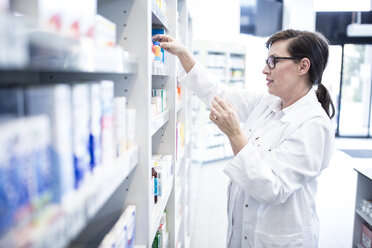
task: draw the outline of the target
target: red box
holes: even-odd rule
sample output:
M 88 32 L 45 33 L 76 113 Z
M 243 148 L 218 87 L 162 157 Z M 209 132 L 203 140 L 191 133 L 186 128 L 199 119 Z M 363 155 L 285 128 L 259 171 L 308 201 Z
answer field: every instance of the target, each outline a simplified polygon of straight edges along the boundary
M 372 248 L 372 232 L 368 227 L 363 224 L 362 225 L 362 233 L 361 242 L 363 247 L 366 248 Z

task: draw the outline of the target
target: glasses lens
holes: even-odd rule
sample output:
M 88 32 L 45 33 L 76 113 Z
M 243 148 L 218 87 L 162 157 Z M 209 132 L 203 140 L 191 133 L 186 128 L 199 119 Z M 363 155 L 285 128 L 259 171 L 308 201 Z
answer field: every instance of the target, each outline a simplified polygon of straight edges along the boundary
M 273 69 L 275 66 L 275 60 L 273 56 L 270 56 L 267 60 L 268 67 L 271 69 Z

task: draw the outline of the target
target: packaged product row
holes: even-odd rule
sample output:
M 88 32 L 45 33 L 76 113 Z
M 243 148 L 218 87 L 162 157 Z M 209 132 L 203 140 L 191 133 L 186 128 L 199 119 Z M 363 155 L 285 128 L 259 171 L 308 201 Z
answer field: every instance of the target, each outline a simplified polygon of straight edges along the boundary
M 370 226 L 367 224 L 362 224 L 362 231 L 361 240 L 361 244 L 363 248 L 371 248 L 372 246 L 372 231 L 371 226 Z
M 25 16 L 36 24 L 40 28 L 45 31 L 51 32 L 65 36 L 74 38 L 87 37 L 93 38 L 94 36 L 96 24 L 97 4 L 97 0 L 83 0 L 79 1 L 67 0 L 13 0 L 11 6 L 11 10 Z
M 176 113 L 180 113 L 179 112 L 183 106 L 182 105 L 181 87 L 177 86 L 176 104 Z
M 48 145 L 45 153 L 40 152 L 35 135 L 35 141 L 27 137 L 29 128 L 24 125 L 14 131 L 11 136 L 1 135 L 0 139 L 3 147 L 8 147 L 8 151 L 1 154 L 0 159 L 2 165 L 0 176 L 5 177 L 0 183 L 2 197 L 7 200 L 2 205 L 8 217 L 1 220 L 6 222 L 1 224 L 3 232 L 17 223 L 24 208 L 30 210 L 27 215 L 32 216 L 34 208 L 35 185 L 48 186 L 49 197 L 46 202 L 60 203 L 64 197 L 80 188 L 86 179 L 99 167 L 112 168 L 117 159 L 126 155 L 126 151 L 134 146 L 135 140 L 135 110 L 127 109 L 124 97 L 114 97 L 114 84 L 111 80 L 81 84 L 61 84 L 46 86 L 33 86 L 22 88 L 9 88 L 0 90 L 0 112 L 3 120 L 1 124 L 0 131 L 8 130 L 10 125 L 23 122 L 32 116 L 43 116 L 47 124 L 42 123 L 38 126 L 44 127 L 38 131 L 50 136 L 47 144 L 44 137 L 42 141 Z M 35 163 L 31 166 L 27 166 L 29 156 L 35 158 Z M 21 146 L 14 145 L 16 140 L 22 140 Z M 7 191 L 8 188 L 19 189 L 14 191 Z M 11 175 L 16 175 L 17 180 L 12 179 Z M 26 165 L 29 170 L 22 170 Z M 41 165 L 41 172 L 37 172 Z
M 226 80 L 226 75 L 225 68 L 220 68 L 208 67 L 207 70 L 213 75 L 219 79 L 219 80 L 224 81 Z
M 161 218 L 160 224 L 158 228 L 154 239 L 152 244 L 152 248 L 166 248 L 168 244 L 169 240 L 169 233 L 167 229 L 167 223 L 166 225 L 167 220 L 166 216 L 166 212 L 165 210 Z
M 184 123 L 180 121 L 177 121 L 176 126 L 176 161 L 179 161 L 182 157 L 184 154 L 185 139 L 184 134 Z
M 5 13 L 7 10 L 8 12 L 9 6 L 9 0 L 0 0 L 0 14 Z
M 364 199 L 360 202 L 359 209 L 365 214 L 372 220 L 372 200 L 368 200 Z
M 155 3 L 158 8 L 159 6 L 159 8 L 162 12 L 162 13 L 166 15 L 167 11 L 167 0 L 155 0 Z
M 231 69 L 230 71 L 230 75 L 232 79 L 242 79 L 244 76 L 244 70 L 240 69 Z
M 245 59 L 244 55 L 235 54 L 237 55 L 235 55 L 231 54 L 230 59 L 230 67 L 237 69 L 245 69 Z
M 225 53 L 221 53 L 215 52 L 216 53 L 210 52 L 209 52 L 206 58 L 206 65 L 212 67 L 226 67 L 226 55 Z
M 135 226 L 136 206 L 132 205 L 128 205 L 124 211 L 110 231 L 104 238 L 98 248 L 113 248 L 111 247 L 120 248 L 135 248 Z
M 225 144 L 225 145 L 208 148 L 207 152 L 200 150 L 201 149 L 194 150 L 195 155 L 196 156 L 192 158 L 196 160 L 197 161 L 213 161 L 226 158 L 229 158 L 233 156 L 233 153 L 230 145 L 229 144 Z
M 180 31 L 181 23 L 180 14 L 178 10 L 177 9 L 176 16 L 177 23 L 176 28 L 176 34 L 175 38 L 178 40 L 181 40 L 182 38 Z
M 46 116 L 39 116 L 3 121 L 0 124 L 0 143 L 1 147 L 0 156 L 0 196 L 1 200 L 0 209 L 0 238 L 16 223 L 28 221 L 33 213 L 39 212 L 47 205 L 53 202 L 55 187 L 54 169 L 51 163 L 52 156 L 51 151 L 51 128 L 48 120 Z
M 179 86 L 177 86 L 177 93 L 176 102 L 179 103 L 180 103 L 182 99 L 181 98 L 181 87 Z
M 168 189 L 165 187 L 168 187 L 172 182 L 173 169 L 172 162 L 172 155 L 168 154 L 157 154 L 152 156 L 152 163 L 153 165 L 151 169 L 151 173 L 152 177 L 151 179 L 152 185 L 152 193 L 153 201 L 156 205 L 159 201 L 159 198 L 162 198 L 164 194 Z
M 160 43 L 156 41 L 152 41 L 152 49 L 151 47 L 152 55 L 152 74 L 155 75 L 167 75 L 169 72 L 167 65 L 166 67 L 167 62 L 165 50 L 164 49 L 160 47 Z M 153 36 L 159 34 L 165 34 L 165 30 L 163 29 L 152 29 L 152 34 Z
M 182 228 L 182 225 L 184 221 L 184 199 L 183 201 L 185 189 L 183 189 L 181 181 L 181 177 L 179 174 L 176 178 L 176 182 L 179 182 L 178 185 L 175 185 L 175 192 L 176 198 L 175 203 L 175 240 L 178 241 L 180 240 L 180 232 Z
M 0 15 L 1 24 L 0 33 L 0 41 L 2 45 L 0 49 L 0 67 L 11 68 L 19 68 L 30 67 L 36 69 L 49 69 L 95 71 L 122 71 L 128 62 L 134 61 L 129 55 L 121 46 L 116 44 L 116 25 L 108 19 L 93 12 L 90 27 L 87 35 L 82 35 L 80 31 L 74 31 L 69 34 L 58 29 L 46 26 L 49 25 L 55 26 L 52 19 L 61 19 L 58 14 L 53 14 L 52 7 L 55 1 L 28 1 L 20 0 L 15 2 L 14 6 L 19 9 L 19 13 L 25 12 L 26 15 L 21 17 L 10 14 Z M 29 21 L 31 14 L 26 13 L 28 5 L 31 5 L 30 9 L 34 9 L 33 5 L 37 5 L 41 9 L 34 14 L 41 13 L 38 17 L 40 20 L 36 22 Z M 69 6 L 67 16 L 71 16 L 71 12 L 79 8 Z M 88 25 L 80 25 L 78 20 L 75 23 L 75 30 Z M 84 14 L 80 14 L 78 18 L 84 18 Z M 81 11 L 83 13 L 89 8 L 85 9 Z M 78 2 L 85 2 L 86 0 Z
M 151 108 L 151 112 L 153 117 L 157 116 L 158 115 L 167 110 L 167 90 L 165 89 L 152 89 Z
M 216 133 L 216 134 L 206 136 L 205 139 L 206 140 L 205 147 L 209 148 L 212 147 L 228 144 L 229 142 L 228 138 L 224 135 L 220 133 Z

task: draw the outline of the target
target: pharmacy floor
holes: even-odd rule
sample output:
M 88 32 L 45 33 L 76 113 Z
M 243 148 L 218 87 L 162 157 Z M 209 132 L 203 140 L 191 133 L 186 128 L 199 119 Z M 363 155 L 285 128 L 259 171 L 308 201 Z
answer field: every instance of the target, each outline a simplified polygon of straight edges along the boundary
M 336 139 L 336 148 L 330 166 L 324 171 L 319 179 L 317 202 L 318 213 L 320 221 L 320 227 L 319 248 L 327 248 L 332 247 L 347 248 L 352 247 L 352 239 L 354 212 L 354 208 L 356 185 L 356 173 L 352 167 L 372 167 L 372 158 L 360 158 L 352 157 L 341 151 L 347 149 L 357 149 L 364 150 L 371 149 L 372 145 L 372 139 Z M 207 163 L 200 166 L 198 178 L 198 193 L 194 213 L 193 230 L 191 243 L 191 247 L 196 248 L 207 248 L 205 247 L 221 248 L 225 247 L 227 223 L 226 210 L 227 195 L 226 192 L 228 182 L 228 178 L 222 171 L 228 160 L 224 160 L 213 163 Z

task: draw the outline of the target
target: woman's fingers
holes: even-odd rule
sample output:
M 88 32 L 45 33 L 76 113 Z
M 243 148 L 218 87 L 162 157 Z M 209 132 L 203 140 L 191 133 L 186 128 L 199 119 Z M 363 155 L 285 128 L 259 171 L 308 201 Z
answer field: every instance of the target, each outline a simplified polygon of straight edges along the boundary
M 215 108 L 218 112 L 222 112 L 223 110 L 219 103 L 217 101 L 213 100 L 212 101 L 211 106 Z
M 211 114 L 217 118 L 219 115 L 220 117 L 220 113 L 216 110 L 216 107 L 215 109 L 212 105 L 210 108 Z
M 214 99 L 218 104 L 224 111 L 229 111 L 230 109 L 229 105 L 227 105 L 226 101 L 227 103 L 227 101 L 218 96 L 215 96 Z
M 175 40 L 170 36 L 169 35 L 157 34 L 159 35 L 154 35 L 152 38 L 153 41 L 166 42 L 171 42 Z
M 226 103 L 230 108 L 234 109 L 233 105 L 228 101 L 226 99 Z
M 217 122 L 218 118 L 211 113 L 210 112 L 209 118 L 210 120 L 216 124 L 217 124 Z

